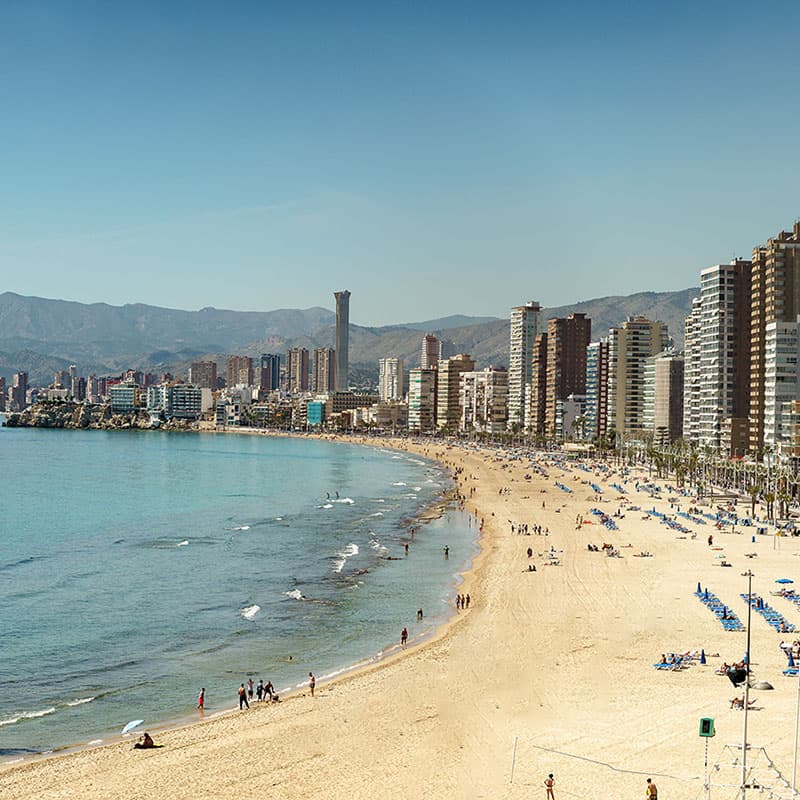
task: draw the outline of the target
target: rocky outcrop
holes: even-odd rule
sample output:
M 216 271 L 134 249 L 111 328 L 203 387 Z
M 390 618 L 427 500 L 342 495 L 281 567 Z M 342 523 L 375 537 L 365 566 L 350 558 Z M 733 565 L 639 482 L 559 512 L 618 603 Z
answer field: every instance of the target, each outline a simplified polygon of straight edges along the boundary
M 5 425 L 9 427 L 21 427 L 121 430 L 139 429 L 143 430 L 158 427 L 162 430 L 195 430 L 199 427 L 196 422 L 174 419 L 154 425 L 148 412 L 141 410 L 125 413 L 113 413 L 110 404 L 96 405 L 67 402 L 42 402 L 35 404 L 22 412 L 8 415 Z

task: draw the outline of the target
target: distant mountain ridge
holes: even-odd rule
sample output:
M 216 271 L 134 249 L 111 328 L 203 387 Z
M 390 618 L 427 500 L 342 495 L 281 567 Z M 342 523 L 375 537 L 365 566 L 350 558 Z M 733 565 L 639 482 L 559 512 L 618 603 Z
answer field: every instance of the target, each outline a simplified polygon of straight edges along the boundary
M 199 311 L 174 310 L 141 304 L 116 306 L 28 297 L 8 292 L 0 294 L 0 375 L 9 378 L 14 372 L 26 370 L 33 384 L 49 384 L 55 370 L 77 363 L 80 374 L 116 374 L 128 368 L 185 375 L 190 362 L 205 359 L 223 360 L 229 354 L 259 355 L 265 352 L 285 352 L 287 348 L 333 346 L 335 313 L 324 308 L 284 309 L 261 312 L 244 312 L 206 308 Z M 471 353 L 479 367 L 508 365 L 509 332 L 507 319 L 453 315 L 434 320 L 377 327 L 350 325 L 350 358 L 353 374 L 367 380 L 375 380 L 378 359 L 385 356 L 403 357 L 408 369 L 419 364 L 422 334 L 429 331 L 452 343 L 454 351 Z M 583 311 L 592 319 L 592 339 L 598 338 L 630 316 L 640 314 L 664 321 L 679 348 L 683 342 L 683 321 L 700 289 L 692 288 L 674 292 L 644 292 L 626 296 L 611 296 L 543 310 L 542 319 Z

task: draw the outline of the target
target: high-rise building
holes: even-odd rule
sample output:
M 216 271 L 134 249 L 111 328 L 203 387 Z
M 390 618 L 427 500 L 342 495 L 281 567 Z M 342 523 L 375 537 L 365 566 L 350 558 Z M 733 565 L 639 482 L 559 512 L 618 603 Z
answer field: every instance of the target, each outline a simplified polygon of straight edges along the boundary
M 584 395 L 586 379 L 586 356 L 591 337 L 591 320 L 583 313 L 573 313 L 565 318 L 556 318 L 548 320 L 547 331 L 548 335 L 547 350 L 545 433 L 555 436 L 557 432 L 560 402 L 565 400 L 571 395 Z
M 792 334 L 783 324 L 767 328 L 772 323 L 794 324 L 800 316 L 800 222 L 796 222 L 791 233 L 784 231 L 753 250 L 751 290 L 750 339 L 750 382 L 749 447 L 751 452 L 758 452 L 767 444 L 774 446 L 777 434 L 778 398 L 775 392 L 779 383 L 785 383 L 788 353 L 792 346 L 785 341 Z M 785 402 L 790 392 L 786 386 L 781 388 L 780 403 Z M 767 369 L 768 347 L 770 348 L 770 385 L 767 387 Z M 766 424 L 768 404 L 770 408 L 771 427 L 767 438 Z M 774 395 L 768 400 L 768 391 Z M 796 373 L 792 379 L 797 383 Z M 771 340 L 767 339 L 769 329 Z
M 335 378 L 336 362 L 335 351 L 330 348 L 318 348 L 313 351 L 312 380 L 312 390 L 319 394 L 331 392 L 335 390 Z
M 409 396 L 408 427 L 411 432 L 424 433 L 434 431 L 436 424 L 437 405 L 436 400 L 438 370 L 430 368 L 416 368 L 409 371 Z
M 420 364 L 422 369 L 434 369 L 438 368 L 438 364 L 441 357 L 441 344 L 438 338 L 432 333 L 428 333 L 423 336 Z
M 723 430 L 744 430 L 749 413 L 750 335 L 750 294 L 752 262 L 737 259 L 727 264 L 716 265 L 701 271 L 701 291 L 699 301 L 685 323 L 684 395 L 684 437 L 703 448 L 722 449 Z M 748 442 L 733 440 L 731 454 L 744 454 Z
M 244 356 L 229 356 L 227 360 L 226 368 L 226 384 L 229 389 L 238 386 L 252 386 L 254 383 L 254 374 L 252 358 Z
M 6 409 L 6 381 L 4 377 L 0 376 L 0 412 L 4 412 Z
M 265 393 L 279 389 L 280 383 L 280 354 L 262 354 L 260 360 L 260 389 Z
M 101 396 L 98 378 L 94 375 L 90 375 L 87 380 L 86 395 L 86 402 L 93 404 L 101 403 Z
M 546 412 L 547 359 L 548 345 L 548 332 L 542 332 L 536 335 L 531 351 L 531 367 L 530 380 L 525 389 L 525 400 L 526 404 L 524 415 L 526 422 L 526 432 L 538 435 L 543 435 L 545 430 Z
M 336 358 L 335 386 L 337 391 L 347 391 L 349 384 L 349 301 L 351 293 L 347 290 L 334 293 L 336 304 L 335 348 Z
M 535 340 L 540 328 L 540 304 L 531 301 L 521 306 L 512 308 L 510 320 L 510 341 L 508 383 L 508 428 L 521 430 L 530 426 L 524 415 L 531 403 L 525 398 L 531 381 L 533 349 Z
M 460 418 L 459 395 L 461 373 L 474 370 L 475 362 L 468 354 L 460 354 L 439 362 L 436 391 L 436 426 L 441 429 L 450 429 L 454 431 L 458 428 Z
M 587 350 L 587 357 L 584 413 L 584 437 L 590 441 L 596 438 L 605 436 L 607 428 L 608 357 L 608 339 L 605 337 L 588 345 Z
M 466 432 L 476 431 L 494 433 L 506 431 L 507 415 L 508 374 L 506 369 L 489 367 L 483 370 L 463 372 L 460 377 L 460 393 L 459 402 L 461 414 L 459 429 Z
M 667 348 L 669 344 L 667 327 L 663 322 L 650 320 L 642 316 L 631 317 L 618 328 L 611 328 L 609 334 L 608 424 L 609 430 L 615 430 L 618 436 L 634 436 L 644 432 L 644 370 L 646 360 Z
M 309 365 L 309 351 L 305 348 L 293 348 L 288 351 L 286 356 L 288 389 L 289 393 L 299 393 L 309 391 L 309 378 L 310 374 Z
M 653 441 L 655 445 L 662 447 L 674 441 L 682 436 L 683 419 L 684 364 L 683 355 L 672 351 L 665 351 L 647 359 L 644 368 L 644 397 L 643 426 L 645 430 L 653 434 Z
M 387 357 L 379 359 L 379 392 L 380 402 L 384 402 L 400 400 L 404 397 L 404 377 L 403 362 L 402 358 Z
M 10 398 L 11 400 L 11 411 L 23 411 L 27 406 L 28 374 L 26 371 L 13 374 Z
M 189 383 L 200 388 L 207 388 L 213 391 L 217 391 L 217 365 L 215 361 L 193 362 L 189 370 Z
M 685 318 L 684 331 L 684 403 L 683 436 L 690 444 L 695 445 L 699 444 L 700 430 L 701 357 L 701 333 L 702 329 L 701 320 L 702 303 L 701 297 L 693 298 L 691 313 Z

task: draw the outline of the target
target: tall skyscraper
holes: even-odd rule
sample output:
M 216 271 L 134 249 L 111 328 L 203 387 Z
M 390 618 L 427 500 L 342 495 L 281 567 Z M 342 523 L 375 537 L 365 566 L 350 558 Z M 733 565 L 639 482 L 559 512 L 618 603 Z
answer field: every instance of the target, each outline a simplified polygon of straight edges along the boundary
M 335 351 L 336 355 L 336 364 L 335 385 L 336 391 L 347 391 L 349 387 L 349 301 L 351 293 L 347 290 L 334 293 L 336 305 Z
M 571 395 L 584 395 L 586 382 L 586 355 L 591 336 L 591 320 L 583 313 L 572 313 L 568 317 L 549 319 L 547 327 L 548 339 L 547 348 L 545 432 L 552 436 L 556 435 L 558 419 L 561 413 L 559 405 Z
M 261 354 L 260 365 L 260 389 L 265 392 L 273 391 L 278 389 L 280 385 L 280 354 Z
M 436 426 L 441 429 L 449 428 L 455 431 L 458 427 L 460 419 L 459 395 L 460 385 L 460 377 L 463 372 L 474 371 L 475 361 L 468 354 L 459 354 L 439 363 L 437 379 L 436 396 Z
M 650 320 L 642 316 L 631 317 L 618 328 L 611 328 L 609 334 L 608 426 L 609 430 L 615 430 L 619 437 L 644 433 L 644 370 L 646 360 L 667 348 L 669 343 L 667 327 L 663 322 Z
M 217 391 L 217 364 L 213 361 L 205 361 L 203 362 L 194 362 L 190 365 L 189 374 L 189 383 L 200 388 L 205 388 Z
M 522 306 L 514 307 L 511 312 L 510 323 L 510 341 L 508 383 L 508 427 L 523 430 L 527 425 L 524 413 L 529 404 L 526 400 L 526 393 L 531 381 L 533 349 L 535 340 L 540 328 L 540 304 L 531 301 Z
M 695 444 L 717 450 L 723 449 L 723 438 L 731 449 L 728 455 L 745 452 L 748 445 L 741 433 L 746 430 L 749 411 L 750 357 L 750 297 L 752 262 L 738 259 L 727 264 L 716 265 L 701 271 L 701 294 L 693 303 L 692 312 L 686 320 L 685 329 L 683 437 Z
M 403 360 L 399 358 L 387 357 L 379 359 L 379 393 L 380 401 L 385 402 L 401 400 L 404 394 L 404 379 Z
M 441 344 L 438 338 L 432 332 L 424 335 L 422 342 L 422 346 L 420 364 L 422 369 L 436 369 L 441 356 Z
M 305 348 L 293 348 L 288 351 L 286 355 L 288 391 L 292 393 L 308 392 L 309 388 L 309 351 Z
M 750 451 L 756 453 L 767 444 L 774 448 L 783 438 L 781 418 L 784 404 L 797 397 L 797 321 L 800 316 L 800 222 L 796 222 L 791 233 L 784 231 L 753 250 L 752 266 L 750 332 L 750 388 L 749 443 Z
M 21 372 L 13 375 L 11 391 L 11 411 L 23 411 L 27 406 L 28 372 Z
M 420 433 L 430 432 L 434 430 L 436 425 L 436 413 L 437 409 L 436 400 L 438 370 L 430 368 L 416 368 L 409 371 L 409 397 L 408 426 L 410 431 Z
M 254 384 L 254 374 L 252 358 L 244 356 L 229 356 L 227 360 L 226 368 L 226 382 L 228 389 L 240 385 L 251 386 Z
M 598 341 L 589 344 L 587 351 L 584 417 L 585 417 L 584 434 L 586 439 L 591 440 L 605 435 L 607 428 L 608 355 L 608 340 L 605 336 Z
M 336 368 L 335 351 L 330 348 L 318 348 L 313 351 L 312 380 L 312 390 L 319 394 L 331 392 L 335 390 L 335 372 Z

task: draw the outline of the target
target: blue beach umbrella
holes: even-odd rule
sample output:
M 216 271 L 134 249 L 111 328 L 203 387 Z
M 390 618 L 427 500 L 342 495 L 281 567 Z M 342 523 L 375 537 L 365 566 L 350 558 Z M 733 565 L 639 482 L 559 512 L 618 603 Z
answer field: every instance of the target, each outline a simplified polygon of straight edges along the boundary
M 784 578 L 780 578 L 776 580 L 776 583 L 783 584 L 790 584 L 794 582 L 792 579 Z
M 700 664 L 702 665 L 706 665 L 707 661 L 704 649 L 701 649 Z
M 122 735 L 126 734 L 136 727 L 142 724 L 144 721 L 142 718 L 137 720 L 133 720 L 127 723 L 122 730 Z
M 793 657 L 793 653 L 790 649 L 788 652 L 788 660 L 787 667 L 791 668 L 795 667 L 795 662 Z

